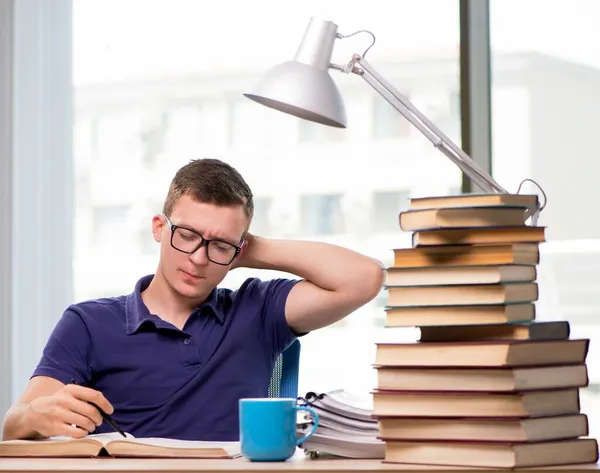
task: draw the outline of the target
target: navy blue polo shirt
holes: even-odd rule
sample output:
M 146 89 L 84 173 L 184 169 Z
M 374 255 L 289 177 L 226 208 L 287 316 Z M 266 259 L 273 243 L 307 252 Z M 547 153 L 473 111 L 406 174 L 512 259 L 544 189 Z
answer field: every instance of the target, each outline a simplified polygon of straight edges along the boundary
M 66 384 L 73 378 L 80 383 L 101 391 L 114 407 L 114 419 L 128 432 L 137 437 L 164 437 L 192 440 L 230 441 L 239 439 L 238 399 L 246 397 L 266 397 L 276 357 L 296 339 L 285 319 L 285 304 L 288 294 L 298 280 L 278 279 L 263 281 L 255 278 L 247 279 L 237 291 L 215 288 L 203 304 L 193 311 L 182 330 L 150 313 L 141 298 L 141 293 L 153 279 L 151 274 L 139 280 L 133 293 L 125 296 L 87 301 L 68 307 L 49 338 L 41 359 L 33 374 L 52 377 Z M 104 422 L 96 432 L 112 432 L 111 427 Z

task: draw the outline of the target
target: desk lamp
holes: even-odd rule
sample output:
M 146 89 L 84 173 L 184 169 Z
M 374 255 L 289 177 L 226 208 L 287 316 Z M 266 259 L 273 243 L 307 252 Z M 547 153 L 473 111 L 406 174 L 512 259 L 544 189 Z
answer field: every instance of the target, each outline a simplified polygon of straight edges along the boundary
M 293 60 L 284 62 L 268 70 L 251 91 L 244 94 L 247 98 L 273 109 L 304 119 L 321 124 L 339 128 L 346 128 L 347 121 L 343 98 L 329 73 L 329 69 L 355 74 L 361 77 L 424 135 L 431 141 L 434 146 L 448 157 L 479 187 L 486 193 L 508 193 L 505 189 L 499 184 L 469 156 L 414 106 L 411 102 L 380 75 L 365 59 L 367 52 L 375 44 L 375 36 L 365 29 L 348 35 L 338 34 L 338 26 L 332 22 L 312 17 L 309 23 Z M 353 54 L 350 60 L 344 65 L 331 64 L 335 40 L 347 38 L 362 32 L 371 35 L 373 41 L 363 54 Z M 544 204 L 538 209 L 528 210 L 528 217 L 533 213 L 532 225 L 536 224 L 539 213 L 545 205 L 546 197 L 540 186 L 530 179 L 525 179 L 535 184 L 541 191 L 544 196 Z

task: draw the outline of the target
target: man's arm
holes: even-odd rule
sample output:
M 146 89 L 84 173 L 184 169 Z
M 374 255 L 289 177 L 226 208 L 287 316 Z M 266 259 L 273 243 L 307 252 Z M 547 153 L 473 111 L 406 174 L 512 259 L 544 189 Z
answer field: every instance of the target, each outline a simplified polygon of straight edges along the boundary
M 99 411 L 87 401 L 93 402 L 110 414 L 114 409 L 100 392 L 85 387 L 73 385 L 66 385 L 55 379 L 44 376 L 37 376 L 31 379 L 25 391 L 18 402 L 7 412 L 3 423 L 2 440 L 23 439 L 33 439 L 59 435 L 74 437 L 82 437 L 95 430 L 96 426 L 101 425 L 102 421 Z
M 78 313 L 69 307 L 63 314 L 49 338 L 40 361 L 19 401 L 6 413 L 3 425 L 2 437 L 4 440 L 46 437 L 60 435 L 75 437 L 81 437 L 94 430 L 96 425 L 100 425 L 102 419 L 97 409 L 87 402 L 92 401 L 107 412 L 112 412 L 113 408 L 101 393 L 89 388 L 68 383 L 71 378 L 81 382 L 89 379 L 89 363 L 87 354 L 92 343 L 87 328 Z
M 304 333 L 333 324 L 351 313 L 374 298 L 381 290 L 384 280 L 384 268 L 380 262 L 351 250 L 329 244 L 316 242 L 269 239 L 248 235 L 247 247 L 235 266 L 282 271 L 296 275 L 304 280 L 294 286 L 286 299 L 285 314 L 289 327 L 296 333 Z
M 29 439 L 42 438 L 42 435 L 32 429 L 30 419 L 28 415 L 29 403 L 38 397 L 53 395 L 64 386 L 60 381 L 47 377 L 36 377 L 31 380 L 25 391 L 17 403 L 10 408 L 5 415 L 2 432 L 2 440 L 23 439 Z

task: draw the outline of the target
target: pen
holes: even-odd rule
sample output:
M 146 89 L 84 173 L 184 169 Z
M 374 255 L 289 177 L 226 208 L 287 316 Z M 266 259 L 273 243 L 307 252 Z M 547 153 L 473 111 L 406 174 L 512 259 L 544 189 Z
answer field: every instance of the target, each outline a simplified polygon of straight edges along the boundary
M 99 412 L 104 420 L 116 431 L 126 438 L 126 435 L 122 428 L 112 419 L 110 415 L 106 414 L 100 407 L 93 403 L 88 401 L 88 403 L 95 407 Z M 70 380 L 72 384 L 78 385 L 82 385 L 73 378 Z

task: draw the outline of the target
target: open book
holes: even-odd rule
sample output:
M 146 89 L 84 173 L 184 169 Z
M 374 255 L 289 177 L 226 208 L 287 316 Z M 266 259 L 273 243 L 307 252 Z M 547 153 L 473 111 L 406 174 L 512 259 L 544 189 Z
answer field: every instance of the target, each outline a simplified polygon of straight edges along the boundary
M 240 455 L 240 449 L 239 442 L 217 442 L 191 441 L 162 438 L 136 438 L 129 434 L 124 439 L 119 433 L 108 433 L 91 435 L 78 439 L 67 437 L 52 437 L 48 439 L 34 440 L 12 440 L 0 442 L 0 457 L 93 457 L 98 456 L 131 457 L 187 458 L 233 458 Z

